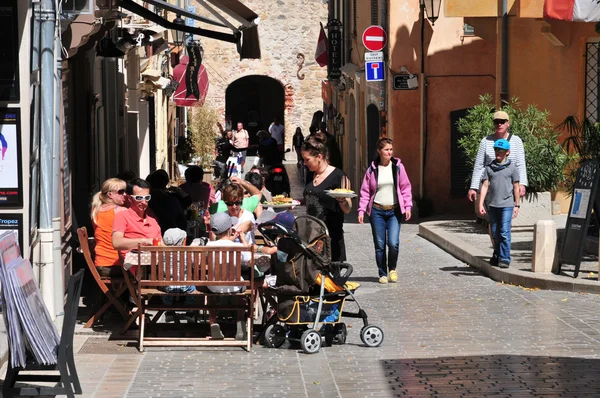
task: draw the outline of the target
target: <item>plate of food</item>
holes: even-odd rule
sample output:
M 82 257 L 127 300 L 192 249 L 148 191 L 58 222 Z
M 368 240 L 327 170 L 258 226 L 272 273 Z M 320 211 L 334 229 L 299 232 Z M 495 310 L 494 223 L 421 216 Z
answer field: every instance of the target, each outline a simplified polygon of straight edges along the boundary
M 330 190 L 326 190 L 327 195 L 336 198 L 353 198 L 359 196 L 353 191 L 348 189 L 338 188 L 336 189 Z
M 289 208 L 300 205 L 300 202 L 291 198 L 285 197 L 281 195 L 277 195 L 272 198 L 272 201 L 262 203 L 262 205 L 266 207 L 270 207 L 274 209 Z

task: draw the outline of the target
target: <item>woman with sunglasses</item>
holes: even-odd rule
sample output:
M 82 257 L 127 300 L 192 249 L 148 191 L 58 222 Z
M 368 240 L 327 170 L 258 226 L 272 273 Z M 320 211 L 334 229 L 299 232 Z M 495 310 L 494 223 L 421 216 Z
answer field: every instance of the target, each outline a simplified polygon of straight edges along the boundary
M 91 217 L 94 230 L 95 244 L 95 257 L 94 262 L 100 275 L 104 277 L 121 276 L 122 274 L 119 265 L 121 264 L 117 250 L 113 248 L 112 241 L 113 223 L 117 212 L 121 210 L 125 210 L 126 194 L 126 185 L 125 181 L 115 178 L 111 178 L 102 183 L 102 189 L 93 196 L 91 206 Z
M 346 255 L 343 226 L 344 216 L 351 211 L 352 203 L 350 198 L 333 198 L 328 195 L 326 191 L 338 188 L 351 189 L 349 180 L 342 170 L 333 166 L 329 162 L 329 153 L 327 143 L 327 138 L 321 131 L 306 138 L 302 146 L 301 154 L 305 165 L 313 174 L 311 180 L 307 182 L 304 192 L 307 214 L 318 218 L 324 221 L 328 229 L 331 241 L 332 261 L 346 261 Z
M 497 139 L 505 139 L 510 142 L 511 151 L 508 158 L 515 163 L 519 172 L 520 179 L 519 184 L 520 196 L 524 197 L 528 183 L 523 142 L 519 137 L 509 132 L 510 122 L 509 115 L 504 111 L 498 111 L 493 114 L 493 119 L 495 131 L 494 134 L 489 135 L 481 140 L 479 148 L 474 164 L 470 188 L 468 192 L 468 198 L 471 202 L 476 201 L 481 182 L 481 178 L 486 166 L 490 164 L 495 159 L 494 144 Z
M 226 211 L 233 220 L 233 224 L 232 226 L 237 235 L 244 234 L 245 241 L 250 245 L 254 244 L 254 238 L 253 229 L 255 222 L 255 218 L 252 211 L 248 210 L 243 207 L 244 193 L 244 188 L 241 184 L 233 183 L 224 188 L 223 193 L 223 201 L 226 206 Z M 210 216 L 205 214 L 205 222 L 208 230 L 210 231 Z

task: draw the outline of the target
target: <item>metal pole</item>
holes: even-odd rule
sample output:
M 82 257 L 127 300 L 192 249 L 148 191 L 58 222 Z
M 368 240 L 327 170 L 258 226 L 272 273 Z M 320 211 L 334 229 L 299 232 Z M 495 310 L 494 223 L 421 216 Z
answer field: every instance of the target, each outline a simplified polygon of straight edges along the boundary
M 56 45 L 55 49 L 56 63 L 55 90 L 55 115 L 54 120 L 55 124 L 54 133 L 53 185 L 54 199 L 52 208 L 53 226 L 53 233 L 54 285 L 55 289 L 54 296 L 54 304 L 56 311 L 56 315 L 60 316 L 64 314 L 63 281 L 62 242 L 60 205 L 60 198 L 62 194 L 61 188 L 61 163 L 60 165 L 61 141 L 60 137 L 62 133 L 61 125 L 62 105 L 62 66 L 61 45 L 58 35 L 56 35 Z
M 508 64 L 508 0 L 502 0 L 502 12 L 501 51 L 502 52 L 501 59 L 501 88 L 500 99 L 501 101 L 500 106 L 502 106 L 502 101 L 508 101 L 508 90 L 507 86 L 508 70 Z
M 54 142 L 53 144 L 55 110 L 54 105 L 54 85 L 55 63 L 54 54 L 56 23 L 56 12 L 54 0 L 42 0 L 40 13 L 41 27 L 41 83 L 40 87 L 41 103 L 40 169 L 40 226 L 39 230 L 40 240 L 40 285 L 44 301 L 52 317 L 56 312 L 54 306 L 53 243 L 52 208 L 54 197 L 54 192 L 52 188 Z

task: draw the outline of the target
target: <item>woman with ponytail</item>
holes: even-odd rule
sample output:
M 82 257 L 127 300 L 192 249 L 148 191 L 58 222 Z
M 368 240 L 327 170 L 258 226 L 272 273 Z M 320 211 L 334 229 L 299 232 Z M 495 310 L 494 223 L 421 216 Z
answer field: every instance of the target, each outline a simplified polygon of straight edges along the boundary
M 322 132 L 318 132 L 313 135 L 307 137 L 302 146 L 301 153 L 306 167 L 313 173 L 312 178 L 308 180 L 304 192 L 304 196 L 308 215 L 316 217 L 324 221 L 328 229 L 331 241 L 332 261 L 346 261 L 346 255 L 343 226 L 344 215 L 350 213 L 352 206 L 351 198 L 335 198 L 328 196 L 326 191 L 338 188 L 351 189 L 349 180 L 344 172 L 338 168 L 330 165 L 327 147 L 327 138 Z
M 372 231 L 379 276 L 379 283 L 397 282 L 398 276 L 396 269 L 399 250 L 399 242 L 400 228 L 402 220 L 410 221 L 412 209 L 412 198 L 411 185 L 404 167 L 399 158 L 393 158 L 393 144 L 390 138 L 380 138 L 377 144 L 377 154 L 375 159 L 366 171 L 361 188 L 358 212 L 358 222 L 363 225 L 365 212 L 369 215 Z M 389 249 L 386 257 L 386 244 Z
M 125 181 L 115 178 L 111 178 L 102 183 L 102 189 L 93 196 L 91 207 L 91 216 L 94 228 L 95 246 L 95 264 L 100 275 L 104 277 L 119 276 L 123 274 L 120 268 L 121 263 L 118 252 L 112 245 L 113 222 L 115 217 L 116 212 L 125 209 L 126 187 Z

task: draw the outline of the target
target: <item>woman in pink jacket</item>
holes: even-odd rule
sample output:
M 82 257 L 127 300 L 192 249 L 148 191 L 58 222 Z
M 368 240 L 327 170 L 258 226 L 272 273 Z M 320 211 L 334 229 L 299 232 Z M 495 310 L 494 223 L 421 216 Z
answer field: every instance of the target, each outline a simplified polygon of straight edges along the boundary
M 394 158 L 392 140 L 388 138 L 381 138 L 377 144 L 377 157 L 366 171 L 360 191 L 360 199 L 358 211 L 358 222 L 363 224 L 365 211 L 370 217 L 370 221 L 375 248 L 376 260 L 379 272 L 379 283 L 388 284 L 388 268 L 389 270 L 389 281 L 396 282 L 398 278 L 396 268 L 399 250 L 400 225 L 403 218 L 407 221 L 411 219 L 412 201 L 411 183 L 399 158 Z M 388 248 L 387 259 L 385 247 L 387 243 Z

